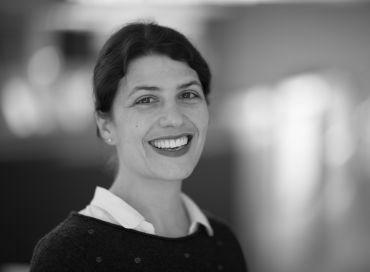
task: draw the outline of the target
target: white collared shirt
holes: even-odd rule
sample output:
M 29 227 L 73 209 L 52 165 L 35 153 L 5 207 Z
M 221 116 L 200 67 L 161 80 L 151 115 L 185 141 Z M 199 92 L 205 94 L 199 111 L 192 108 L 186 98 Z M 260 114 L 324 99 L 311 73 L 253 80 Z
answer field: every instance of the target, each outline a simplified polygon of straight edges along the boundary
M 126 202 L 108 190 L 98 186 L 95 191 L 94 197 L 87 207 L 79 212 L 80 214 L 92 217 L 111 223 L 122 226 L 125 228 L 132 229 L 150 234 L 155 234 L 154 226 L 149 222 L 135 209 Z M 188 234 L 194 233 L 197 229 L 198 223 L 204 225 L 208 234 L 212 237 L 213 231 L 208 220 L 204 214 L 200 209 L 188 196 L 181 192 L 181 197 L 190 219 L 190 225 Z

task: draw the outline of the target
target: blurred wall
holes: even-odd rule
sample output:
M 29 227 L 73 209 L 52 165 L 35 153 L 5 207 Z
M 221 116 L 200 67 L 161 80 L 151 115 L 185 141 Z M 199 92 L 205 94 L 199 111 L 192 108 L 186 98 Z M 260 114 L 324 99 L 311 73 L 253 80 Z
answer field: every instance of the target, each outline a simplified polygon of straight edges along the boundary
M 233 216 L 253 271 L 361 271 L 369 269 L 367 242 L 359 243 L 358 240 L 367 241 L 369 218 L 366 210 L 370 188 L 366 157 L 360 157 L 362 152 L 369 152 L 366 128 L 360 132 L 357 127 L 368 127 L 367 114 L 362 113 L 362 123 L 358 121 L 358 111 L 369 98 L 370 75 L 370 5 L 366 3 L 357 4 L 343 3 L 339 4 L 310 4 L 260 5 L 248 7 L 235 7 L 227 9 L 229 17 L 210 23 L 209 40 L 216 59 L 214 82 L 216 103 L 224 104 L 227 100 L 240 100 L 237 104 L 229 104 L 224 111 L 217 113 L 221 124 L 233 123 L 234 131 L 231 138 L 236 156 L 234 167 L 238 180 L 232 190 L 233 202 Z M 341 72 L 344 78 L 338 78 L 334 85 L 347 80 L 345 90 L 338 90 L 337 95 L 343 95 L 344 115 L 328 114 L 320 120 L 322 128 L 320 133 L 317 154 L 318 179 L 309 201 L 292 203 L 290 209 L 304 205 L 300 214 L 287 216 L 284 210 L 278 210 L 282 203 L 278 201 L 279 178 L 273 174 L 279 162 L 273 160 L 278 148 L 274 142 L 268 142 L 268 149 L 245 149 L 245 143 L 250 140 L 243 130 L 243 120 L 238 116 L 249 111 L 242 106 L 255 108 L 257 104 L 243 103 L 249 92 L 259 89 L 266 99 L 275 95 L 279 99 L 276 86 L 284 80 L 306 73 L 324 73 L 329 68 Z M 324 139 L 333 115 L 347 123 L 344 132 L 335 136 L 343 139 L 349 133 L 355 146 L 354 155 L 336 170 L 331 169 L 325 158 L 328 154 L 328 143 L 333 143 L 335 138 Z M 291 139 L 308 146 L 317 140 L 313 138 Z M 271 135 L 278 134 L 286 124 L 277 122 Z M 333 98 L 328 103 L 334 108 L 339 98 Z M 262 106 L 264 111 L 270 103 L 267 99 Z M 303 177 L 291 182 L 298 183 L 307 177 Z M 279 232 L 291 228 L 291 233 Z M 340 150 L 342 143 L 335 147 Z M 303 153 L 297 160 L 307 155 Z M 231 111 L 234 115 L 226 113 Z
M 212 22 L 209 34 L 210 45 L 214 48 L 215 56 L 215 73 L 213 86 L 217 91 L 217 101 L 221 101 L 235 90 L 243 90 L 262 83 L 272 83 L 287 76 L 312 69 L 329 68 L 336 68 L 348 71 L 352 74 L 360 92 L 356 95 L 361 99 L 368 96 L 368 88 L 370 81 L 368 75 L 370 67 L 369 58 L 370 31 L 369 27 L 370 21 L 370 6 L 367 2 L 360 4 L 311 4 L 259 5 L 248 7 L 235 7 L 227 9 L 227 19 Z

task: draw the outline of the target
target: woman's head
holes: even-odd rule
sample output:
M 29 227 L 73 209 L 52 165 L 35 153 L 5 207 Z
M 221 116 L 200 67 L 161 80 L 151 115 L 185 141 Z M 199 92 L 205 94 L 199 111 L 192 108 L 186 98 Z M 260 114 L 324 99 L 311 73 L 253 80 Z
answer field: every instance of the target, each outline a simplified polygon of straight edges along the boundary
M 209 121 L 207 101 L 209 90 L 210 72 L 207 64 L 197 51 L 183 35 L 171 29 L 153 24 L 130 24 L 120 30 L 110 38 L 102 50 L 95 69 L 94 80 L 94 89 L 96 101 L 97 122 L 100 135 L 110 144 L 115 146 L 117 151 L 119 171 L 126 176 L 133 175 L 144 177 L 148 179 L 181 180 L 190 175 L 198 161 L 203 148 Z
M 125 26 L 111 36 L 102 48 L 98 57 L 94 71 L 93 85 L 95 100 L 95 111 L 98 113 L 109 115 L 115 97 L 118 89 L 119 82 L 125 75 L 130 62 L 139 57 L 154 54 L 164 55 L 174 60 L 185 62 L 191 68 L 197 72 L 200 81 L 202 85 L 203 91 L 208 103 L 208 95 L 210 91 L 210 84 L 211 74 L 208 65 L 196 48 L 192 45 L 186 37 L 180 33 L 170 28 L 158 25 L 154 23 L 132 23 Z

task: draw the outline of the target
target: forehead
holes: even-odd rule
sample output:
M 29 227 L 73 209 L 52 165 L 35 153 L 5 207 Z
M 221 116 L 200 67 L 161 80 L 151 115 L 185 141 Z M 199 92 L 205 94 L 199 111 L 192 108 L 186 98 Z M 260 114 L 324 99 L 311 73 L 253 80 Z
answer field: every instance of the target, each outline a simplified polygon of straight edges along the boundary
M 142 83 L 159 85 L 159 86 L 167 84 L 178 84 L 184 81 L 195 80 L 199 82 L 198 74 L 189 66 L 184 62 L 174 60 L 166 56 L 158 55 L 148 55 L 133 60 L 129 65 L 125 77 L 125 85 L 132 87 L 137 84 L 142 84 Z

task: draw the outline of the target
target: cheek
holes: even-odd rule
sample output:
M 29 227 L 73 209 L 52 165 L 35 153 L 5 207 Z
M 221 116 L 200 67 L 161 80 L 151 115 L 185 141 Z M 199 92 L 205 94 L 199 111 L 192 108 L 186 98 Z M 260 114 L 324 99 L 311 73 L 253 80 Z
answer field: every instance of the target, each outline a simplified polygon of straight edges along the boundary
M 133 116 L 126 116 L 126 118 L 122 118 L 118 127 L 118 136 L 123 145 L 132 144 L 132 143 L 137 141 L 139 134 L 140 136 L 140 131 L 143 126 L 142 122 Z
M 125 129 L 130 140 L 128 144 L 136 144 L 136 145 L 141 143 L 145 137 L 148 131 L 148 127 L 150 123 L 150 118 L 146 117 L 147 118 L 143 118 L 142 116 L 130 115 L 132 116 L 128 116 L 127 120 L 124 122 L 126 122 Z
M 209 115 L 208 108 L 206 107 L 202 108 L 198 108 L 200 109 L 198 111 L 194 113 L 192 118 L 194 123 L 197 125 L 198 129 L 199 129 L 203 131 L 207 130 L 209 122 Z

